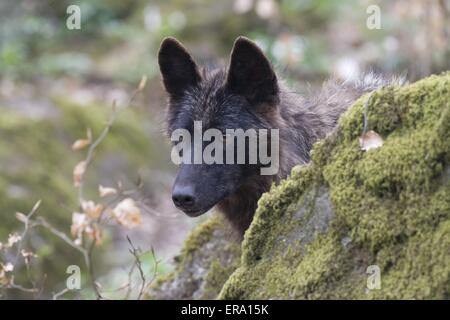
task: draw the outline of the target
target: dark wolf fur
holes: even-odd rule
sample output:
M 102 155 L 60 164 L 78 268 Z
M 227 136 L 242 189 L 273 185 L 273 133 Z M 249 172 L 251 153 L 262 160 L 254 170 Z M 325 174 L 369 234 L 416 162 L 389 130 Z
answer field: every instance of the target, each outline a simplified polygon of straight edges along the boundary
M 167 124 L 169 134 L 178 127 L 192 130 L 193 120 L 202 121 L 205 129 L 211 127 L 221 129 L 229 128 L 280 129 L 280 168 L 278 174 L 273 176 L 260 175 L 257 167 L 246 165 L 191 165 L 180 168 L 174 188 L 181 184 L 184 189 L 187 184 L 195 197 L 196 204 L 192 210 L 181 207 L 188 215 L 195 216 L 203 213 L 216 204 L 234 227 L 241 235 L 248 228 L 257 206 L 257 202 L 263 193 L 268 191 L 272 183 L 287 177 L 293 166 L 307 163 L 310 158 L 310 151 L 314 142 L 326 136 L 335 126 L 340 115 L 357 99 L 363 94 L 387 83 L 388 82 L 369 74 L 364 80 L 351 83 L 341 82 L 331 80 L 325 83 L 319 93 L 313 97 L 305 97 L 291 91 L 278 79 L 270 63 L 259 48 L 248 39 L 241 37 L 236 40 L 231 56 L 229 67 L 215 70 L 199 69 L 192 58 L 178 41 L 169 37 L 163 41 L 159 54 L 159 62 L 164 84 L 169 96 Z

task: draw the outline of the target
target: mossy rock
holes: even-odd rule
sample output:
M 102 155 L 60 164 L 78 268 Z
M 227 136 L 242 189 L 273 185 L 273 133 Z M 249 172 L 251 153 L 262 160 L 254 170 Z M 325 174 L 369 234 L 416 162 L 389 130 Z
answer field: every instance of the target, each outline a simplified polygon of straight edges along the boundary
M 148 298 L 153 299 L 213 299 L 217 297 L 223 285 L 234 270 L 238 267 L 240 254 L 240 244 L 232 230 L 228 226 L 220 215 L 215 215 L 195 228 L 186 241 L 181 253 L 179 256 L 175 257 L 175 271 L 158 279 L 148 293 Z
M 370 95 L 363 96 L 341 118 L 337 130 L 327 138 L 315 144 L 310 165 L 294 168 L 289 178 L 283 181 L 260 199 L 255 217 L 242 242 L 242 256 L 230 265 L 240 264 L 220 290 L 219 298 L 224 299 L 448 299 L 450 295 L 450 72 L 437 76 L 433 76 L 408 86 L 382 88 Z M 382 136 L 384 143 L 380 148 L 364 151 L 359 147 L 359 138 L 363 132 L 364 114 L 368 121 L 368 130 L 373 130 Z M 369 286 L 376 277 L 379 281 L 377 286 Z M 195 249 L 191 257 L 195 260 Z

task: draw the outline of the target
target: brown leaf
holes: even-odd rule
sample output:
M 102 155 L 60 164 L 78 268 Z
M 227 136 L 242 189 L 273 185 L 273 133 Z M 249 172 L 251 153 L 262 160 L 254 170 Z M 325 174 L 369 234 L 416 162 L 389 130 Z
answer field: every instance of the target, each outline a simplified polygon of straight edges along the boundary
M 24 249 L 21 250 L 21 255 L 25 258 L 37 257 L 38 256 L 34 253 L 30 251 L 27 251 Z
M 88 225 L 88 220 L 86 214 L 82 213 L 74 212 L 72 215 L 71 233 L 74 237 L 81 238 L 82 235 L 85 229 Z
M 22 240 L 21 236 L 17 233 L 12 233 L 14 234 L 10 234 L 8 238 L 8 243 L 7 241 L 6 247 L 11 247 L 16 243 Z
M 143 90 L 146 84 L 147 80 L 147 76 L 145 75 L 143 75 L 141 79 L 138 87 L 138 91 L 139 91 Z
M 90 141 L 86 139 L 78 139 L 80 140 L 76 140 L 72 145 L 72 150 L 76 151 L 84 148 L 90 144 Z
M 90 238 L 90 239 L 95 240 L 95 244 L 97 245 L 101 244 L 103 237 L 102 231 L 101 230 L 97 224 L 90 224 L 85 230 L 86 235 Z
M 92 132 L 90 128 L 88 128 L 87 131 L 87 138 L 85 139 L 79 139 L 75 141 L 72 145 L 72 150 L 74 150 L 74 151 L 82 149 L 91 144 L 92 140 Z
M 21 255 L 22 255 L 24 259 L 26 264 L 28 265 L 32 259 L 37 257 L 38 256 L 34 253 L 30 251 L 27 251 L 23 249 L 21 251 Z
M 81 204 L 81 209 L 82 207 L 84 213 L 87 214 L 88 217 L 92 219 L 96 219 L 99 218 L 102 213 L 104 209 L 104 206 L 101 204 L 96 204 L 92 201 L 82 201 Z
M 75 187 L 79 187 L 83 178 L 86 168 L 86 161 L 80 161 L 75 167 L 73 171 L 73 177 L 74 185 Z
M 14 267 L 12 263 L 8 262 L 8 263 L 5 264 L 7 265 L 2 265 L 2 269 L 6 272 L 12 272 L 14 269 Z
M 16 219 L 23 223 L 27 223 L 28 221 L 28 219 L 26 215 L 22 213 L 18 212 L 16 212 Z
M 360 146 L 362 150 L 367 151 L 372 149 L 376 149 L 382 146 L 383 144 L 383 140 L 380 135 L 378 135 L 375 131 L 371 130 L 359 137 Z
M 126 198 L 120 202 L 115 207 L 112 212 L 113 217 L 122 225 L 128 228 L 133 228 L 140 225 L 142 223 L 141 210 L 136 204 L 134 200 L 130 198 Z
M 114 195 L 117 194 L 117 190 L 115 188 L 109 187 L 105 187 L 101 185 L 99 185 L 99 191 L 100 197 L 105 197 L 110 195 Z

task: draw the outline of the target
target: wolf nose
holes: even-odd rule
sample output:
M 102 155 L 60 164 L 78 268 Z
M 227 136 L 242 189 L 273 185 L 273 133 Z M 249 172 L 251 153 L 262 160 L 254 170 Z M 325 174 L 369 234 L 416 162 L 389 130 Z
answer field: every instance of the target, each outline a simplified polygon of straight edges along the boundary
M 193 188 L 189 187 L 184 187 L 175 186 L 175 187 L 172 194 L 172 198 L 175 205 L 180 208 L 185 209 L 192 209 L 195 204 L 195 197 L 193 193 Z

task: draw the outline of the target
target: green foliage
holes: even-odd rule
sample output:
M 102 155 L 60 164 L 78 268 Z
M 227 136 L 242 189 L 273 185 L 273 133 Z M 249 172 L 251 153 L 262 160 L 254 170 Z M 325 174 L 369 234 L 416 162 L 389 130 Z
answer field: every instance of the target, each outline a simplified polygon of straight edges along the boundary
M 383 12 L 382 28 L 373 30 L 366 28 L 367 4 L 363 1 L 352 0 L 338 1 L 325 0 L 315 1 L 298 1 L 292 0 L 274 1 L 276 7 L 265 16 L 259 12 L 257 1 L 245 12 L 237 12 L 235 6 L 239 1 L 171 1 L 155 0 L 150 3 L 144 0 L 70 1 L 66 0 L 56 1 L 44 0 L 29 6 L 21 6 L 20 2 L 12 2 L 6 5 L 0 16 L 4 29 L 0 39 L 0 71 L 5 75 L 21 79 L 45 75 L 51 77 L 65 75 L 84 78 L 98 76 L 136 83 L 144 70 L 152 77 L 157 75 L 156 53 L 161 39 L 166 36 L 175 36 L 187 44 L 198 58 L 208 61 L 214 56 L 227 57 L 234 40 L 239 35 L 248 36 L 258 41 L 272 60 L 292 78 L 313 81 L 324 77 L 338 67 L 339 60 L 344 58 L 353 62 L 363 69 L 377 68 L 390 73 L 409 69 L 412 78 L 449 68 L 449 49 L 445 38 L 440 40 L 439 26 L 449 24 L 444 12 L 438 3 L 433 5 L 444 14 L 428 22 L 426 17 L 405 14 L 402 8 L 386 0 L 377 2 Z M 70 30 L 66 29 L 67 9 L 68 5 L 78 5 L 81 10 L 81 30 Z M 436 37 L 430 40 L 434 49 L 432 54 L 425 55 L 419 40 L 417 45 L 412 43 L 418 36 L 432 29 Z M 415 2 L 411 11 L 424 10 Z M 400 50 L 403 45 L 409 50 Z

